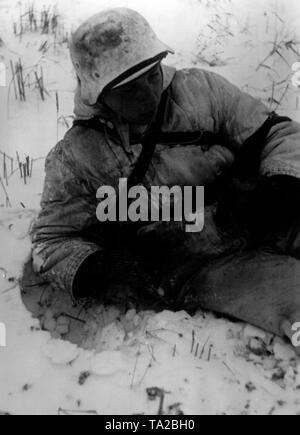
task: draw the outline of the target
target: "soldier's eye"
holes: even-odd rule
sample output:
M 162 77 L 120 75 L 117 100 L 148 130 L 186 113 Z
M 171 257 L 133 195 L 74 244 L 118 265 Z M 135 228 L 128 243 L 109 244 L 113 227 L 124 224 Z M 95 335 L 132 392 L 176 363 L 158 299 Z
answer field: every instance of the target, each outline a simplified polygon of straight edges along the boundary
M 97 72 L 95 72 L 94 75 L 95 78 L 98 79 L 100 78 L 100 74 Z

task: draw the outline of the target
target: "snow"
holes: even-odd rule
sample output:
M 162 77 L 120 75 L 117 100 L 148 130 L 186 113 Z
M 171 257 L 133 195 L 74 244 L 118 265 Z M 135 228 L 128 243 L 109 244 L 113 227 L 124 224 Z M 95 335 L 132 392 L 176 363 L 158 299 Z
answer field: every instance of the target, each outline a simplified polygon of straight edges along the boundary
M 298 414 L 300 402 L 300 366 L 293 349 L 281 340 L 248 325 L 228 321 L 200 311 L 192 318 L 186 312 L 137 313 L 133 310 L 122 316 L 114 307 L 101 313 L 102 328 L 96 325 L 94 337 L 82 348 L 49 335 L 23 306 L 18 283 L 23 265 L 30 256 L 29 228 L 38 211 L 42 189 L 44 157 L 66 130 L 62 122 L 57 130 L 57 118 L 64 115 L 69 123 L 73 107 L 74 77 L 65 44 L 52 46 L 44 54 L 38 50 L 47 39 L 52 42 L 48 35 L 26 34 L 21 40 L 13 35 L 12 24 L 27 5 L 14 1 L 0 0 L 0 36 L 5 43 L 0 49 L 0 61 L 6 63 L 8 80 L 11 79 L 9 61 L 16 62 L 20 56 L 24 65 L 29 71 L 35 63 L 44 68 L 45 86 L 49 93 L 43 103 L 35 89 L 28 91 L 26 103 L 16 102 L 12 87 L 0 87 L 1 106 L 0 111 L 0 150 L 14 158 L 14 173 L 9 177 L 7 190 L 13 209 L 5 208 L 5 196 L 0 188 L 0 322 L 6 325 L 7 347 L 0 347 L 0 411 L 15 414 L 157 414 L 160 400 L 150 400 L 147 389 L 157 387 L 165 396 L 164 413 L 209 414 Z M 151 0 L 109 0 L 65 0 L 55 2 L 63 18 L 65 27 L 70 30 L 85 18 L 104 7 L 123 5 L 136 8 L 148 18 L 161 38 L 177 50 L 176 56 L 169 58 L 168 62 L 179 67 L 199 66 L 216 71 L 263 100 L 279 111 L 300 121 L 298 102 L 299 91 L 291 85 L 283 95 L 293 73 L 290 65 L 300 59 L 292 50 L 282 49 L 282 56 L 272 56 L 258 67 L 272 49 L 275 33 L 282 48 L 290 40 L 298 41 L 300 5 L 298 1 L 202 0 Z M 23 162 L 27 155 L 34 159 L 32 176 L 25 185 L 17 170 L 16 151 Z M 68 326 L 63 317 L 59 322 L 58 338 Z M 35 2 L 38 9 L 50 1 Z M 56 91 L 59 96 L 59 112 L 56 106 Z M 267 101 L 273 93 L 274 101 Z

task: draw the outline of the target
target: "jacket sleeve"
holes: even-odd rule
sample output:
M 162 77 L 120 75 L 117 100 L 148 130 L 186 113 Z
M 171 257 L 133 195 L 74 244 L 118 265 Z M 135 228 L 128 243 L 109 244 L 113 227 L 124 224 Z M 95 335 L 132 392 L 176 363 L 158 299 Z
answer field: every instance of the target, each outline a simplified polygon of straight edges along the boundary
M 211 103 L 217 129 L 224 135 L 230 148 L 238 155 L 243 146 L 263 125 L 270 115 L 270 111 L 262 102 L 243 92 L 235 86 L 219 75 L 213 73 L 209 73 L 208 81 L 211 92 Z M 265 138 L 262 138 L 261 149 L 259 165 L 259 172 L 261 176 L 287 175 L 300 178 L 300 124 L 290 120 L 283 120 L 270 128 Z
M 94 223 L 96 216 L 96 197 L 89 187 L 88 183 L 81 179 L 76 175 L 72 166 L 66 162 L 60 144 L 58 144 L 47 158 L 45 167 L 46 173 L 43 195 L 41 205 L 42 209 L 32 229 L 31 235 L 33 246 L 33 262 L 35 271 L 41 275 L 45 280 L 50 282 L 57 288 L 71 292 L 76 274 L 82 264 L 96 252 L 102 252 L 102 247 L 89 241 L 82 236 L 84 230 Z

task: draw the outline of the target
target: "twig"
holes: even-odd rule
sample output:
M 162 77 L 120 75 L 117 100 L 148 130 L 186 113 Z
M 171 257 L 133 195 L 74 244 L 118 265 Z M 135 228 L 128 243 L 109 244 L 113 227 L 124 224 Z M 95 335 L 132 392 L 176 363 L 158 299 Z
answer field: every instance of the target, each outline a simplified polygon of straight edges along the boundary
M 236 374 L 234 372 L 225 361 L 223 361 L 223 365 L 227 368 L 234 377 L 236 377 Z
M 16 152 L 17 160 L 20 172 L 20 177 L 23 178 L 22 171 L 22 165 L 20 161 L 19 154 L 20 153 Z
M 32 157 L 31 161 L 30 170 L 30 178 L 32 178 L 33 168 L 34 159 Z
M 19 66 L 17 62 L 15 69 L 16 71 L 16 75 L 18 88 L 20 101 L 24 100 L 23 99 L 22 89 L 20 75 Z
M 28 155 L 26 158 L 26 167 L 27 175 L 29 178 L 30 174 L 30 158 Z
M 275 112 L 281 104 L 288 90 L 290 85 L 288 84 L 285 89 L 282 95 L 282 96 L 274 110 Z
M 173 358 L 175 358 L 177 349 L 176 343 L 174 346 L 173 353 Z
M 58 91 L 56 91 L 56 106 L 57 116 L 59 113 L 60 107 L 59 102 L 59 98 Z
M 45 100 L 44 93 L 44 91 L 43 86 L 41 82 L 41 78 L 39 78 L 37 73 L 35 70 L 34 74 L 36 79 L 36 83 L 39 89 L 41 98 L 43 102 Z
M 192 340 L 191 353 L 193 353 L 195 342 L 195 330 L 193 330 L 192 333 Z
M 161 389 L 160 400 L 159 407 L 157 415 L 164 415 L 164 411 L 163 410 L 164 406 L 165 392 L 162 390 Z
M 200 358 L 201 360 L 203 356 L 205 351 L 206 346 L 209 341 L 210 337 L 209 336 L 203 346 L 200 356 Z
M 270 104 L 270 112 L 272 111 L 272 107 L 274 100 L 275 85 L 275 81 L 273 79 L 272 88 L 272 92 Z
M 148 372 L 152 367 L 152 360 L 153 362 L 152 356 L 149 363 L 150 364 L 148 364 L 146 369 L 138 384 L 139 387 L 143 382 Z
M 152 360 L 157 363 L 158 362 L 154 354 L 154 352 L 153 345 L 148 344 L 147 347 L 149 352 L 152 357 Z
M 208 358 L 208 362 L 210 362 L 211 358 L 212 351 L 213 347 L 213 344 L 211 344 L 209 348 Z
M 170 345 L 171 343 L 163 339 L 149 331 L 145 331 L 145 334 L 150 337 L 162 342 L 166 344 Z
M 277 48 L 275 51 L 283 60 L 288 66 L 290 69 L 291 67 L 291 66 L 285 58 L 280 52 Z
M 17 92 L 16 84 L 15 79 L 15 73 L 12 60 L 10 60 L 10 64 L 12 75 L 12 79 L 15 95 L 16 100 L 18 99 Z
M 27 167 L 26 163 L 23 163 L 22 168 L 23 166 L 24 185 L 25 184 L 26 186 L 27 182 Z
M 58 142 L 59 130 L 59 115 L 58 117 L 59 113 L 59 98 L 57 90 L 56 93 L 56 103 L 57 119 L 56 125 L 57 135 L 57 140 Z
M 18 282 L 16 282 L 13 286 L 1 292 L 1 296 L 2 295 L 6 294 L 13 290 L 18 286 Z
M 6 206 L 10 207 L 11 208 L 12 208 L 12 204 L 11 203 L 7 192 L 3 181 L 1 175 L 0 177 L 0 184 L 1 184 L 5 194 L 6 198 Z
M 274 55 L 275 51 L 275 49 L 274 49 L 264 58 L 263 62 L 262 60 L 258 66 L 257 65 L 256 72 L 261 68 L 261 67 L 265 65 L 265 63 L 268 59 Z
M 11 160 L 15 160 L 13 158 L 6 153 L 0 150 L 0 154 L 3 155 L 5 154 L 7 158 L 9 158 Z
M 72 320 L 77 321 L 83 324 L 86 324 L 86 321 L 77 317 L 71 315 L 67 313 L 61 313 L 62 316 L 69 318 Z
M 236 380 L 239 385 L 240 383 L 240 382 L 236 374 L 231 368 L 225 361 L 222 361 L 222 363 L 233 376 Z
M 138 360 L 140 356 L 140 347 L 136 355 L 136 357 L 135 364 L 132 376 L 131 384 L 130 388 L 132 389 L 133 388 L 136 372 L 137 370 Z
M 96 412 L 98 411 L 91 410 L 87 411 L 82 411 L 78 410 L 78 411 L 69 410 L 65 410 L 61 408 L 58 409 L 58 414 L 59 416 L 64 415 L 68 416 L 74 414 L 79 414 L 96 415 L 100 415 Z
M 19 84 L 19 88 L 20 92 L 21 100 L 26 101 L 25 87 L 23 73 L 23 67 L 22 63 L 21 58 L 19 58 L 19 62 L 17 65 L 18 78 Z
M 3 159 L 3 176 L 6 183 L 6 186 L 8 186 L 8 177 L 7 170 L 6 159 L 6 155 L 4 152 Z

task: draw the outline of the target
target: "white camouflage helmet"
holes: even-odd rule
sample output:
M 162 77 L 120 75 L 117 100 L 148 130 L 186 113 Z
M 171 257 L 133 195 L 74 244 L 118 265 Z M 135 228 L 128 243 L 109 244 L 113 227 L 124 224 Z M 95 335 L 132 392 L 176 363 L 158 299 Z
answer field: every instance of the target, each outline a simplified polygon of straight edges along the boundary
M 159 40 L 147 21 L 136 11 L 126 8 L 113 8 L 94 15 L 79 27 L 72 36 L 70 47 L 71 58 L 81 84 L 81 98 L 85 104 L 94 105 L 105 87 L 115 81 L 124 79 L 149 65 L 159 61 L 169 53 L 175 53 L 172 49 Z

